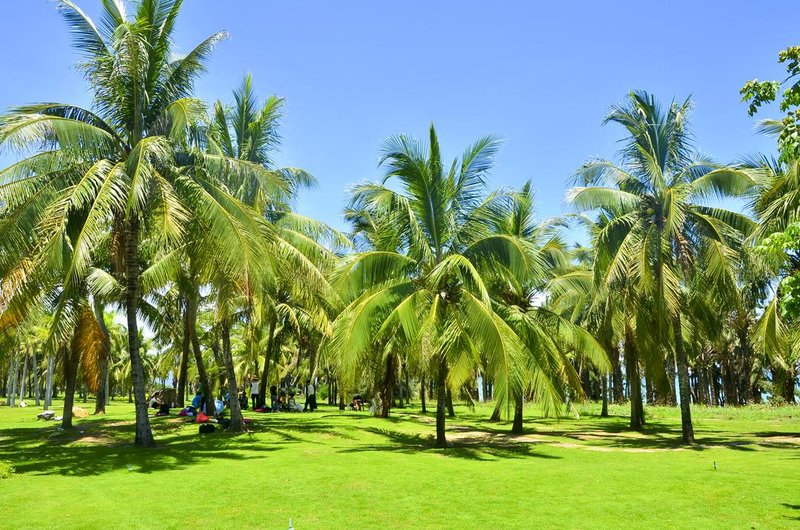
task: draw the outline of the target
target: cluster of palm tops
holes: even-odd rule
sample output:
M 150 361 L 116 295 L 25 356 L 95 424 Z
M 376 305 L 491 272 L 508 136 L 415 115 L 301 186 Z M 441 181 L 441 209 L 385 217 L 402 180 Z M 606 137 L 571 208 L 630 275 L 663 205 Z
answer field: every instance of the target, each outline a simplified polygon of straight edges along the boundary
M 710 351 L 719 367 L 744 359 L 745 368 L 736 375 L 737 400 L 750 400 L 758 383 L 750 375 L 770 367 L 794 389 L 795 361 L 791 361 L 791 326 L 772 302 L 762 310 L 777 268 L 750 243 L 790 223 L 800 192 L 796 164 L 721 166 L 693 151 L 687 124 L 689 101 L 662 106 L 649 94 L 636 92 L 606 118 L 627 131 L 620 164 L 594 159 L 581 167 L 567 199 L 574 211 L 568 218 L 537 222 L 531 188 L 488 190 L 486 180 L 499 144 L 492 136 L 478 140 L 453 162 L 444 161 L 433 125 L 425 142 L 398 134 L 381 146 L 382 181 L 356 185 L 345 213 L 353 232 L 346 235 L 290 209 L 300 189 L 314 184 L 314 178 L 300 169 L 273 167 L 282 99 L 257 100 L 248 77 L 234 95 L 234 103 L 209 106 L 192 96 L 193 84 L 222 33 L 214 34 L 178 60 L 173 57 L 171 38 L 182 3 L 178 0 L 140 0 L 126 13 L 122 1 L 105 0 L 98 24 L 67 0 L 58 5 L 70 28 L 93 99 L 91 110 L 55 102 L 16 107 L 0 117 L 0 147 L 20 160 L 0 172 L 0 330 L 9 382 L 20 367 L 38 349 L 52 374 L 55 363 L 70 406 L 81 380 L 106 401 L 110 377 L 118 392 L 130 386 L 136 406 L 136 444 L 153 445 L 147 409 L 147 386 L 174 373 L 180 402 L 192 381 L 209 394 L 236 396 L 245 376 L 259 376 L 263 397 L 270 383 L 287 373 L 320 378 L 340 395 L 369 389 L 379 414 L 387 415 L 399 386 L 408 394 L 411 379 L 436 392 L 436 445 L 445 446 L 446 404 L 480 375 L 491 384 L 498 411 L 514 412 L 514 431 L 521 432 L 523 401 L 538 401 L 546 413 L 559 411 L 599 384 L 604 398 L 630 399 L 632 428 L 644 425 L 643 397 L 680 401 L 685 442 L 693 442 L 689 405 L 698 368 Z M 750 196 L 759 220 L 708 204 L 713 197 Z M 563 237 L 569 221 L 589 230 L 588 246 L 570 246 Z M 244 429 L 238 401 L 231 398 L 231 431 Z M 144 321 L 156 336 L 145 341 L 140 330 Z M 156 341 L 158 352 L 150 355 L 146 341 Z M 125 316 L 124 329 L 112 317 Z

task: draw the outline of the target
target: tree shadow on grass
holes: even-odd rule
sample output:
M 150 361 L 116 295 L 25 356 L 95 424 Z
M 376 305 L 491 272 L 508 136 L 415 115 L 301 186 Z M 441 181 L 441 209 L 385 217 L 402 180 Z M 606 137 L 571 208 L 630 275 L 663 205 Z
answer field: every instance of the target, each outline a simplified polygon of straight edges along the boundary
M 103 421 L 81 422 L 74 430 L 45 432 L 41 429 L 11 429 L 3 432 L 4 442 L 0 448 L 0 459 L 13 463 L 17 473 L 45 475 L 87 476 L 122 470 L 143 473 L 182 469 L 214 459 L 241 460 L 266 457 L 266 453 L 279 450 L 281 446 L 269 446 L 243 437 L 219 432 L 202 436 L 182 434 L 178 437 L 174 435 L 157 441 L 159 445 L 154 448 L 140 448 L 130 443 L 118 441 L 126 434 L 128 440 L 132 439 L 134 432 L 131 425 L 103 425 Z
M 799 445 L 789 442 L 776 440 L 772 442 L 753 440 L 759 434 L 746 434 L 734 433 L 700 427 L 695 429 L 695 445 L 683 445 L 680 426 L 651 420 L 641 431 L 631 430 L 627 425 L 619 422 L 610 423 L 599 419 L 583 419 L 580 424 L 572 424 L 549 420 L 532 421 L 527 423 L 522 435 L 516 435 L 517 441 L 525 441 L 525 437 L 535 437 L 542 443 L 576 443 L 600 450 L 605 448 L 632 451 L 644 451 L 683 450 L 703 451 L 711 448 L 722 447 L 742 452 L 757 451 L 756 446 L 771 448 L 797 449 Z M 475 432 L 493 436 L 514 438 L 508 424 L 489 424 L 483 423 L 454 427 L 458 430 Z M 787 436 L 787 433 L 775 433 L 775 436 Z
M 795 511 L 796 512 L 800 512 L 800 504 L 780 503 L 784 507 Z M 800 521 L 800 514 L 794 514 L 789 515 L 784 515 L 785 519 Z
M 532 444 L 514 442 L 510 443 L 489 441 L 485 439 L 468 441 L 462 440 L 451 442 L 447 449 L 435 448 L 433 437 L 429 435 L 414 434 L 373 427 L 368 427 L 363 430 L 382 437 L 389 443 L 382 444 L 366 444 L 340 450 L 339 453 L 355 453 L 370 451 L 411 454 L 423 451 L 434 451 L 442 456 L 481 461 L 491 461 L 501 459 L 513 459 L 536 458 L 557 459 L 561 457 L 535 452 Z

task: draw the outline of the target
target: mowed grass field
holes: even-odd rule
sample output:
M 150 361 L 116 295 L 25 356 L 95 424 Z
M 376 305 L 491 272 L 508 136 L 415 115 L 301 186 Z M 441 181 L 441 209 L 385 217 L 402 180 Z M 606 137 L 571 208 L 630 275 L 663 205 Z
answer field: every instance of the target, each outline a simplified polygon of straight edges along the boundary
M 644 433 L 627 432 L 626 407 L 611 406 L 611 418 L 600 418 L 597 404 L 579 406 L 580 418 L 542 419 L 529 407 L 525 436 L 508 436 L 510 424 L 488 422 L 492 407 L 457 407 L 457 417 L 448 421 L 448 434 L 453 446 L 445 451 L 432 448 L 434 416 L 419 414 L 418 407 L 395 411 L 389 420 L 374 419 L 366 412 L 343 412 L 324 406 L 314 414 L 258 414 L 249 412 L 251 433 L 234 436 L 222 433 L 199 436 L 197 426 L 176 417 L 152 418 L 158 446 L 152 450 L 133 447 L 133 405 L 113 401 L 106 416 L 77 419 L 74 432 L 61 432 L 54 423 L 36 422 L 37 408 L 0 408 L 0 462 L 12 463 L 17 473 L 0 481 L 0 528 L 248 528 L 287 529 L 290 517 L 296 530 L 321 528 L 800 528 L 800 407 L 694 408 L 697 447 L 681 448 L 679 410 L 648 407 L 648 427 Z

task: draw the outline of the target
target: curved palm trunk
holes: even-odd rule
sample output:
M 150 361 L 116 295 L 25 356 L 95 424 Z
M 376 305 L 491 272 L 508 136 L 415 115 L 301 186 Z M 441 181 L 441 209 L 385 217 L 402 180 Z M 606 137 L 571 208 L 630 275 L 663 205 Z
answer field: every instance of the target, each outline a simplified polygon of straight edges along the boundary
M 137 316 L 139 293 L 139 275 L 138 252 L 139 223 L 137 219 L 131 219 L 128 224 L 125 240 L 126 304 L 128 340 L 129 353 L 131 360 L 132 380 L 136 414 L 136 427 L 135 444 L 141 446 L 150 447 L 155 445 L 149 420 L 145 387 L 145 374 L 143 362 L 140 354 Z
M 106 384 L 108 377 L 109 368 L 110 338 L 104 319 L 102 304 L 95 300 L 93 306 L 95 318 L 102 333 L 105 346 L 99 362 L 100 374 L 100 381 L 96 396 L 95 410 L 93 414 L 105 414 L 105 410 L 108 399 Z
M 222 355 L 225 368 L 227 375 L 227 382 L 229 397 L 229 404 L 231 415 L 231 422 L 228 428 L 228 432 L 241 432 L 245 429 L 240 405 L 238 397 L 238 392 L 232 355 L 230 340 L 230 325 L 226 318 L 221 323 L 222 345 Z
M 641 379 L 635 342 L 632 329 L 626 324 L 624 351 L 626 373 L 628 381 L 629 395 L 631 406 L 630 428 L 636 430 L 641 430 L 645 423 L 641 391 Z
M 523 406 L 524 404 L 523 397 L 520 393 L 520 395 L 514 397 L 515 406 L 514 411 L 514 416 L 511 433 L 513 434 L 523 434 Z
M 445 433 L 446 411 L 446 381 L 447 367 L 445 361 L 442 361 L 438 371 L 436 392 L 437 396 L 436 423 L 436 448 L 447 448 L 447 442 Z
M 495 403 L 495 406 L 493 410 L 492 414 L 489 419 L 490 422 L 499 422 L 501 419 L 501 414 L 502 412 L 499 403 Z
M 690 407 L 691 399 L 687 356 L 684 348 L 681 325 L 681 318 L 679 314 L 675 320 L 674 328 L 675 344 L 675 353 L 678 376 L 680 399 L 681 418 L 682 428 L 682 439 L 684 444 L 694 444 L 694 437 Z

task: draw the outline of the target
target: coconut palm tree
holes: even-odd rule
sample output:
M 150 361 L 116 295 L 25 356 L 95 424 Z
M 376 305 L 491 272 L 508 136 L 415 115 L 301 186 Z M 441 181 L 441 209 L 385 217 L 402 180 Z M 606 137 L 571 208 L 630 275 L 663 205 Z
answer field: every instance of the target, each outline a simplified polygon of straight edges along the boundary
M 263 169 L 262 173 L 248 174 L 228 173 L 223 181 L 233 195 L 262 215 L 264 238 L 267 246 L 259 257 L 262 262 L 265 255 L 271 263 L 262 270 L 261 284 L 251 283 L 246 305 L 247 319 L 252 327 L 267 326 L 268 332 L 259 395 L 265 396 L 270 362 L 274 358 L 276 329 L 288 329 L 288 325 L 298 333 L 303 329 L 297 317 L 303 315 L 325 327 L 325 298 L 330 290 L 322 270 L 331 268 L 335 258 L 323 243 L 339 248 L 347 245 L 347 239 L 326 225 L 291 211 L 290 204 L 301 188 L 315 185 L 315 179 L 305 171 L 295 168 L 276 168 L 272 159 L 280 143 L 279 127 L 284 99 L 272 96 L 261 104 L 254 91 L 251 78 L 248 74 L 233 95 L 234 103 L 228 106 L 217 100 L 210 118 L 205 141 L 207 153 L 226 157 Z M 251 338 L 261 335 L 261 329 L 251 331 L 246 335 Z M 223 323 L 222 330 L 230 328 Z M 285 273 L 293 270 L 292 277 Z M 248 350 L 255 351 L 251 344 Z
M 116 278 L 123 284 L 137 418 L 136 443 L 144 446 L 154 445 L 146 407 L 144 369 L 139 349 L 137 314 L 143 292 L 140 280 L 144 265 L 143 242 L 167 252 L 185 237 L 188 220 L 201 219 L 203 237 L 212 241 L 221 255 L 238 256 L 244 239 L 234 230 L 248 228 L 241 218 L 249 216 L 215 180 L 229 173 L 243 179 L 272 177 L 263 168 L 197 149 L 187 139 L 206 114 L 202 103 L 190 97 L 194 81 L 204 69 L 204 61 L 224 33 L 214 34 L 179 58 L 174 60 L 173 35 L 182 2 L 178 0 L 140 0 L 129 15 L 123 2 L 105 2 L 97 25 L 72 2 L 65 0 L 58 5 L 73 34 L 75 46 L 85 59 L 80 63 L 94 98 L 93 110 L 57 103 L 36 104 L 13 109 L 0 118 L 0 145 L 18 149 L 30 155 L 2 172 L 5 185 L 0 201 L 8 205 L 8 215 L 4 217 L 0 245 L 10 262 L 24 263 L 19 256 L 27 256 L 34 267 L 48 267 L 61 256 L 60 236 L 73 212 L 83 214 L 64 279 L 65 290 L 88 273 L 94 252 L 101 243 L 110 245 Z M 38 234 L 35 246 L 30 242 L 30 233 Z M 224 261 L 221 265 L 235 267 L 235 262 Z
M 694 277 L 702 270 L 709 283 L 705 287 L 722 291 L 735 285 L 736 250 L 752 228 L 753 222 L 744 215 L 704 204 L 709 197 L 744 194 L 754 183 L 753 177 L 746 172 L 718 165 L 693 151 L 687 120 L 691 104 L 689 99 L 662 107 L 651 94 L 640 91 L 631 93 L 626 103 L 614 107 L 603 122 L 621 124 L 628 133 L 621 154 L 622 166 L 603 160 L 590 161 L 580 168 L 576 176 L 583 186 L 571 189 L 568 196 L 575 209 L 582 211 L 600 210 L 610 218 L 596 240 L 596 263 L 605 284 L 610 288 L 623 281 L 629 282 L 634 290 L 639 323 L 650 322 L 636 327 L 638 352 L 649 351 L 653 360 L 664 357 L 663 345 L 669 345 L 675 356 L 680 393 L 683 441 L 688 444 L 694 441 L 690 407 L 689 363 L 683 334 L 685 325 L 682 316 L 686 312 Z
M 524 243 L 531 266 L 521 277 L 508 273 L 499 275 L 491 287 L 495 310 L 516 334 L 524 346 L 523 364 L 518 371 L 523 379 L 513 396 L 514 410 L 513 433 L 521 434 L 523 430 L 523 399 L 526 394 L 533 395 L 547 413 L 565 401 L 565 390 L 570 387 L 578 396 L 583 394 L 580 378 L 574 367 L 572 354 L 576 354 L 605 372 L 610 366 L 607 353 L 588 332 L 547 305 L 551 281 L 557 281 L 558 275 L 572 273 L 571 258 L 557 231 L 558 223 L 552 220 L 540 224 L 535 221 L 533 197 L 530 180 L 519 191 L 511 194 L 508 201 L 494 215 L 494 233 L 517 238 Z
M 513 331 L 493 310 L 489 291 L 482 272 L 498 264 L 520 275 L 530 266 L 523 244 L 514 236 L 491 233 L 488 217 L 491 203 L 497 199 L 495 194 L 486 195 L 486 178 L 498 146 L 497 140 L 490 136 L 480 139 L 449 166 L 444 166 L 435 129 L 431 124 L 427 145 L 402 134 L 389 138 L 383 146 L 380 165 L 387 170 L 383 182 L 362 184 L 354 187 L 351 209 L 371 212 L 377 220 L 392 216 L 402 237 L 402 250 L 369 250 L 345 258 L 336 282 L 348 304 L 335 321 L 330 347 L 337 360 L 337 370 L 352 383 L 370 350 L 400 332 L 412 348 L 419 348 L 423 362 L 437 378 L 437 412 L 436 445 L 445 448 L 445 398 L 447 388 L 458 389 L 471 373 L 482 351 L 487 357 L 493 373 L 497 374 L 496 387 L 498 397 L 502 402 L 518 390 L 520 378 L 511 372 L 520 365 L 513 360 L 522 353 L 522 345 Z

